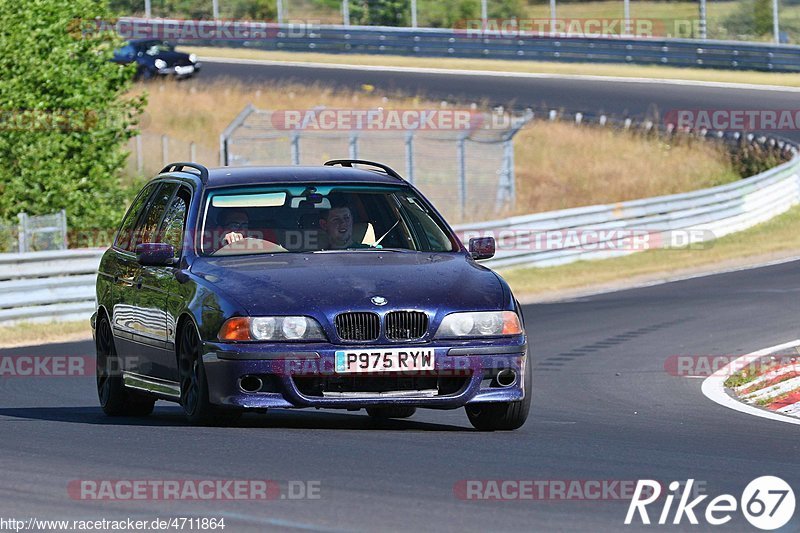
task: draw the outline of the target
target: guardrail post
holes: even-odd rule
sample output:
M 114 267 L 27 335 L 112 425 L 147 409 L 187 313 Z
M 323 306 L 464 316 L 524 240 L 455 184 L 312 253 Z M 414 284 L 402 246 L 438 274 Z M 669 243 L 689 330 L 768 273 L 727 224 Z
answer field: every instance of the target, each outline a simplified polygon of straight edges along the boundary
M 513 206 L 515 198 L 514 154 L 514 150 L 512 138 L 508 138 L 503 143 L 503 156 L 497 193 L 495 210 L 499 212 L 504 206 L 509 205 Z
M 151 0 L 145 0 L 145 14 L 146 18 L 151 18 Z
M 406 177 L 411 184 L 414 184 L 414 144 L 413 146 L 414 137 L 413 130 L 409 130 L 406 134 L 405 141 L 406 172 Z
M 137 171 L 139 174 L 143 174 L 144 164 L 143 158 L 142 139 L 141 134 L 136 136 L 135 144 L 136 148 L 136 159 Z
M 189 161 L 192 162 L 196 162 L 197 157 L 196 156 L 196 144 L 193 140 L 191 143 L 190 141 L 190 157 Z
M 699 7 L 699 37 L 702 41 L 707 39 L 707 17 L 706 0 L 700 0 Z M 672 37 L 681 37 L 680 35 L 676 35 Z
M 459 192 L 460 210 L 461 218 L 463 219 L 466 211 L 467 189 L 466 162 L 465 144 L 466 136 L 462 136 L 458 139 L 457 146 L 457 154 L 459 174 Z
M 283 24 L 283 1 L 281 0 L 277 0 L 277 4 L 276 8 L 277 12 L 277 20 L 278 24 Z
M 67 223 L 66 210 L 62 209 L 59 213 L 59 224 L 61 232 L 61 249 L 68 249 L 67 230 Z
M 212 0 L 212 16 L 215 20 L 219 19 L 219 1 L 217 0 Z
M 162 152 L 162 166 L 166 166 L 169 162 L 168 138 L 166 134 L 161 136 Z
M 28 217 L 27 213 L 23 212 L 17 215 L 19 220 L 18 229 L 18 243 L 19 253 L 23 253 L 28 251 L 29 244 L 27 239 L 28 223 Z
M 349 157 L 352 159 L 358 159 L 358 134 L 354 131 L 350 133 L 349 144 Z
M 350 24 L 349 0 L 342 0 L 342 8 L 343 26 L 349 26 Z
M 300 165 L 300 147 L 299 145 L 300 135 L 297 131 L 293 131 L 291 137 L 291 155 L 292 165 Z
M 779 13 L 778 0 L 773 0 L 773 32 L 774 40 L 775 44 L 780 44 L 779 19 Z

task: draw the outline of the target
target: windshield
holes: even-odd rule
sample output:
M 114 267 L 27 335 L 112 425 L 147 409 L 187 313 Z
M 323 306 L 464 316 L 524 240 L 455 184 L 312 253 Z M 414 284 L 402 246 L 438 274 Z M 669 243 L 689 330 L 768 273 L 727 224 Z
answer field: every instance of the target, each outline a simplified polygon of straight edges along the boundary
M 150 56 L 156 56 L 162 53 L 167 52 L 171 52 L 175 49 L 170 43 L 164 42 L 149 42 L 145 43 L 143 47 L 146 54 Z
M 202 223 L 200 248 L 203 255 L 238 255 L 264 253 L 296 253 L 385 250 L 431 252 L 449 252 L 458 248 L 456 242 L 450 238 L 444 224 L 410 188 L 401 187 L 311 185 L 221 189 L 210 192 L 206 199 Z

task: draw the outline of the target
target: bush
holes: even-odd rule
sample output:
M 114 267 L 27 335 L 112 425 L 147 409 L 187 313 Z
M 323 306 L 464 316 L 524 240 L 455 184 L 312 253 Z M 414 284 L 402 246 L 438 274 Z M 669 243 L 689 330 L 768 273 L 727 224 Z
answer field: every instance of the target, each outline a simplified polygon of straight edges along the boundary
M 723 25 L 729 34 L 740 37 L 758 37 L 771 34 L 773 30 L 772 8 L 772 4 L 771 0 L 749 0 L 741 3 L 737 10 L 726 18 Z
M 130 85 L 134 67 L 123 68 L 109 61 L 113 51 L 120 43 L 117 37 L 107 32 L 98 32 L 93 20 L 110 18 L 105 2 L 100 0 L 34 0 L 22 3 L 0 0 L 0 25 L 5 36 L 0 41 L 0 99 L 3 104 L 0 143 L 0 220 L 14 220 L 17 213 L 24 211 L 32 215 L 52 213 L 66 208 L 70 227 L 78 229 L 103 228 L 118 224 L 127 200 L 119 180 L 127 155 L 123 147 L 133 131 L 144 104 L 144 98 L 132 100 L 124 96 Z

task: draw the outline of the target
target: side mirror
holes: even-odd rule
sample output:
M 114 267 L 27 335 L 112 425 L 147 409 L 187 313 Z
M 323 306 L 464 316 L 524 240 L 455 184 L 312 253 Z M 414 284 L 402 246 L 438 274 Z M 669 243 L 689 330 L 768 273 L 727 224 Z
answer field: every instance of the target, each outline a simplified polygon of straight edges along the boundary
M 136 246 L 135 251 L 138 262 L 145 266 L 171 266 L 175 264 L 174 249 L 173 245 L 162 243 L 143 243 Z
M 489 259 L 495 255 L 495 241 L 493 237 L 484 237 L 480 238 L 471 238 L 469 241 L 469 251 L 474 260 Z

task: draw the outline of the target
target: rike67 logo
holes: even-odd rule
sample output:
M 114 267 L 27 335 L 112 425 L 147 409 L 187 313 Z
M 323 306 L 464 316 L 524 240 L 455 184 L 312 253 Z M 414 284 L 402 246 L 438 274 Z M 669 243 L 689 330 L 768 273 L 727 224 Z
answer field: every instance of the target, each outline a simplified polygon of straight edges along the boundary
M 763 530 L 774 530 L 784 526 L 791 520 L 795 509 L 795 495 L 790 485 L 780 478 L 773 476 L 762 476 L 751 481 L 744 490 L 739 501 L 731 494 L 722 494 L 704 503 L 708 495 L 700 495 L 690 500 L 694 482 L 691 478 L 684 483 L 676 481 L 671 482 L 659 513 L 652 518 L 659 525 L 671 524 L 678 525 L 685 518 L 690 524 L 697 525 L 699 515 L 708 525 L 723 525 L 732 520 L 734 514 L 739 509 L 751 526 Z M 641 524 L 651 525 L 651 517 L 648 511 L 658 511 L 661 501 L 653 505 L 662 495 L 662 484 L 654 480 L 638 480 L 624 523 L 628 525 L 635 523 L 637 514 Z M 673 511 L 673 503 L 677 498 L 678 502 Z

